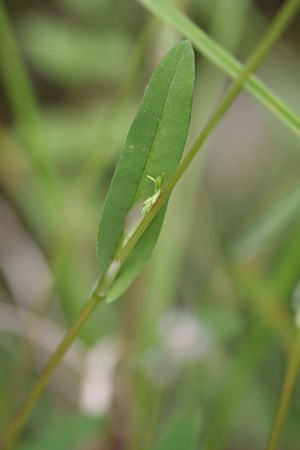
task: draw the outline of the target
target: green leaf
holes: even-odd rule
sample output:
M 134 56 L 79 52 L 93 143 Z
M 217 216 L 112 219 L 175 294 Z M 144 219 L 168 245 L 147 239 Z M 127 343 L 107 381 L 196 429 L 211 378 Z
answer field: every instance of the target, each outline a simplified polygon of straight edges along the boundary
M 164 434 L 158 444 L 153 447 L 152 450 L 194 450 L 198 448 L 199 425 L 200 421 L 199 415 L 195 414 L 197 415 L 192 417 L 186 416 L 176 417 L 169 426 Z
M 141 217 L 140 213 L 143 201 L 154 194 L 154 183 L 148 176 L 155 178 L 164 176 L 164 182 L 168 181 L 179 164 L 186 141 L 190 121 L 194 75 L 194 56 L 191 44 L 187 41 L 183 41 L 171 50 L 160 63 L 147 88 L 139 110 L 133 122 L 127 137 L 124 149 L 119 159 L 103 210 L 98 229 L 98 256 L 101 272 L 105 274 L 126 241 L 126 233 L 129 238 L 128 222 L 133 222 L 129 227 L 135 229 Z M 131 283 L 143 267 L 150 255 L 157 240 L 162 224 L 166 208 L 166 204 L 151 223 L 121 268 L 113 285 L 107 297 L 107 301 L 112 301 L 121 295 Z

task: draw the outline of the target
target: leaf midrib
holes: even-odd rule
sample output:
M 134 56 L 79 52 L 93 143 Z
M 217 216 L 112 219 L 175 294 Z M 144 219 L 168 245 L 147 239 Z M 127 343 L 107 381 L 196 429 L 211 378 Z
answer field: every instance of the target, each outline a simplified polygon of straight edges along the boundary
M 176 70 L 172 79 L 165 104 L 162 112 L 160 116 L 160 120 L 157 128 L 149 154 L 143 173 L 141 177 L 141 181 L 139 182 L 137 190 L 130 207 L 127 212 L 127 214 L 136 202 L 140 193 L 148 166 L 155 147 L 155 145 L 159 135 L 159 132 L 162 126 L 164 116 L 167 108 L 168 102 L 173 85 L 180 66 L 183 58 L 186 52 L 186 49 L 184 49 L 181 56 L 177 66 Z M 108 268 L 112 262 L 117 259 L 117 256 L 122 245 L 124 236 L 124 231 L 121 232 L 120 238 L 117 244 L 115 253 L 110 262 Z
M 138 198 L 144 181 L 146 175 L 147 169 L 149 166 L 151 159 L 159 134 L 160 130 L 162 126 L 166 110 L 168 105 L 168 101 L 171 93 L 174 82 L 183 58 L 186 51 L 186 49 L 185 48 L 180 59 L 178 63 L 177 68 L 175 72 L 172 80 L 164 107 L 160 117 L 159 118 L 159 123 L 156 131 L 155 134 L 149 155 L 146 162 L 144 170 L 139 183 L 138 186 L 136 194 L 131 205 L 131 207 L 134 205 Z

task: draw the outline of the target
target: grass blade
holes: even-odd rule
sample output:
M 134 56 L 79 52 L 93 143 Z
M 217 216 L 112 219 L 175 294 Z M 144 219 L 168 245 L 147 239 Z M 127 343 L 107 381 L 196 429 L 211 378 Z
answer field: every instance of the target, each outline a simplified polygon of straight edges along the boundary
M 233 79 L 237 79 L 244 69 L 244 66 L 233 56 L 218 44 L 188 18 L 172 5 L 164 1 L 158 0 L 137 0 L 144 6 L 164 22 L 172 26 L 193 43 L 194 47 L 198 50 L 212 63 Z M 250 93 L 292 130 L 298 135 L 300 135 L 300 117 L 296 114 L 288 107 L 269 89 L 253 74 L 244 81 L 244 85 L 246 89 Z

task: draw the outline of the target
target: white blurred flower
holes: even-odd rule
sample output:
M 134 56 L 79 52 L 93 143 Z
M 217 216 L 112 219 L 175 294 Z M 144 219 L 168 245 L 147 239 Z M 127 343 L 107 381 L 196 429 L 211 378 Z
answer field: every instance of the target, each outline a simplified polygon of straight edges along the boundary
M 294 309 L 295 317 L 295 324 L 297 328 L 300 328 L 300 282 L 299 280 L 294 288 L 291 298 L 291 304 L 293 311 Z
M 203 359 L 211 349 L 213 344 L 213 339 L 209 328 L 205 324 L 201 322 L 193 315 L 185 310 L 175 309 L 168 312 L 162 319 L 159 325 L 159 336 L 162 347 L 162 349 L 171 360 L 178 363 L 182 363 L 190 361 L 197 361 Z
M 146 368 L 148 375 L 156 384 L 167 385 L 176 379 L 182 367 L 186 364 L 204 360 L 214 347 L 214 340 L 210 328 L 189 312 L 182 309 L 173 309 L 163 316 L 158 327 L 158 346 L 146 356 Z
M 85 413 L 98 416 L 106 413 L 110 408 L 113 395 L 113 373 L 120 356 L 120 347 L 116 338 L 106 338 L 89 351 L 84 362 L 83 375 L 79 393 L 79 406 Z

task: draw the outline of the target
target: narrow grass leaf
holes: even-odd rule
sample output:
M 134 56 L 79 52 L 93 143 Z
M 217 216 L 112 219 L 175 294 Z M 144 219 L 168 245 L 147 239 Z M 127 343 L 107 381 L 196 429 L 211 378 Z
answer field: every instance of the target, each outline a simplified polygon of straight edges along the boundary
M 297 186 L 280 199 L 276 198 L 276 203 L 265 208 L 261 214 L 253 213 L 254 217 L 249 226 L 245 228 L 238 242 L 233 248 L 234 257 L 250 258 L 256 255 L 260 252 L 265 252 L 267 248 L 277 248 L 282 245 L 282 236 L 286 236 L 292 228 L 297 223 L 299 215 L 299 203 L 300 187 Z
M 193 43 L 196 49 L 200 51 L 209 61 L 233 79 L 237 79 L 244 68 L 240 62 L 224 48 L 212 39 L 186 16 L 179 11 L 178 9 L 168 2 L 160 0 L 138 0 L 145 8 L 165 22 L 173 27 Z M 300 132 L 300 117 L 287 106 L 266 86 L 253 74 L 245 80 L 244 85 L 245 89 L 249 92 L 284 123 L 299 136 Z
M 163 59 L 152 77 L 146 90 L 140 107 L 129 131 L 123 151 L 118 162 L 101 216 L 98 231 L 98 256 L 102 277 L 112 265 L 120 249 L 126 244 L 139 222 L 155 200 L 154 194 L 158 195 L 160 187 L 172 176 L 180 161 L 187 137 L 190 120 L 194 79 L 194 54 L 191 44 L 187 41 L 183 41 L 171 50 Z M 121 268 L 107 297 L 107 301 L 112 301 L 121 295 L 131 283 L 143 267 L 150 255 L 159 235 L 165 212 L 166 205 L 154 219 Z

